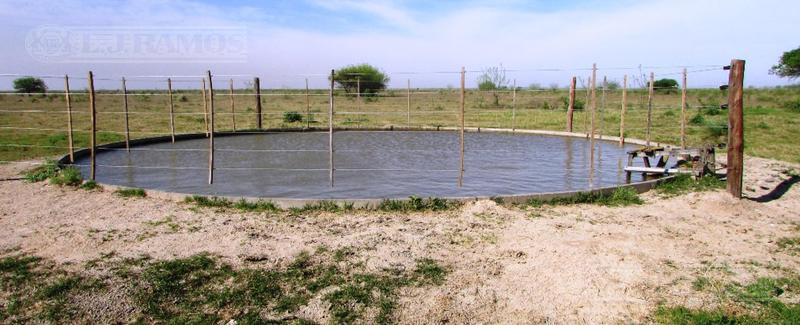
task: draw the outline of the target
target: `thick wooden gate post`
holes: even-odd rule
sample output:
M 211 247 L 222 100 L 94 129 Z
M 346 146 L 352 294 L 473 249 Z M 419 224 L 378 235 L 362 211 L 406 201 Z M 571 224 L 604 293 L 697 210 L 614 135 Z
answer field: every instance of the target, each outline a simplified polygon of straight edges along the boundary
M 254 79 L 254 85 L 256 105 L 256 129 L 262 129 L 262 114 L 261 93 L 260 80 L 257 76 Z
M 728 93 L 728 106 L 729 114 L 728 137 L 727 168 L 727 189 L 730 194 L 737 198 L 742 198 L 743 168 L 744 131 L 743 110 L 743 82 L 745 65 L 745 61 L 734 59 L 731 63 L 729 76 Z
M 567 132 L 573 132 L 573 120 L 575 100 L 576 90 L 576 85 L 577 79 L 574 75 L 570 82 L 568 107 L 567 114 Z
M 209 165 L 208 184 L 213 184 L 214 158 L 214 149 L 215 151 L 214 142 L 214 97 L 212 76 L 210 70 L 207 73 L 209 92 L 209 106 L 210 110 L 209 119 L 210 120 L 209 127 Z
M 90 155 L 90 179 L 94 181 L 96 174 L 96 113 L 95 92 L 93 80 L 93 75 L 92 71 L 89 71 L 88 76 L 89 98 L 89 104 L 91 123 L 90 148 L 91 146 Z

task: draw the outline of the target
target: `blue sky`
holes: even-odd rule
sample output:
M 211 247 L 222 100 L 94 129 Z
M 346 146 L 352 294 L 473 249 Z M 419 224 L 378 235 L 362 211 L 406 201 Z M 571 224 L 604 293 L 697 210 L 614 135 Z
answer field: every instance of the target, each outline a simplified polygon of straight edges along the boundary
M 605 1 L 580 0 L 570 1 L 455 1 L 385 0 L 372 1 L 342 0 L 255 1 L 189 0 L 158 1 L 150 0 L 107 1 L 89 0 L 63 0 L 50 3 L 19 0 L 0 0 L 0 39 L 5 46 L 0 52 L 0 73 L 84 75 L 90 68 L 99 76 L 114 78 L 124 75 L 198 75 L 210 68 L 216 74 L 259 75 L 266 87 L 300 87 L 307 74 L 313 87 L 323 87 L 325 73 L 343 65 L 365 62 L 371 63 L 390 73 L 393 86 L 404 86 L 407 78 L 419 87 L 440 87 L 458 85 L 456 76 L 426 72 L 457 71 L 462 65 L 472 72 L 501 64 L 510 70 L 508 77 L 524 87 L 532 83 L 565 85 L 572 75 L 586 76 L 585 68 L 597 62 L 601 76 L 606 75 L 612 80 L 621 80 L 623 74 L 636 75 L 654 70 L 657 76 L 674 76 L 681 66 L 695 67 L 727 64 L 733 57 L 747 59 L 746 85 L 784 85 L 791 82 L 768 74 L 768 70 L 783 52 L 800 46 L 796 33 L 800 16 L 800 1 L 697 0 Z M 246 30 L 246 57 L 236 63 L 198 60 L 95 62 L 56 62 L 37 59 L 26 45 L 33 31 L 43 26 L 54 28 L 82 28 L 100 31 L 111 27 L 124 28 L 231 27 Z M 690 73 L 690 86 L 715 86 L 726 81 L 725 72 L 711 71 Z M 478 73 L 468 73 L 468 84 L 472 85 Z M 401 71 L 421 72 L 413 75 L 393 74 Z M 0 79 L 0 87 L 6 88 L 10 81 Z M 562 71 L 540 71 L 544 68 L 558 68 Z

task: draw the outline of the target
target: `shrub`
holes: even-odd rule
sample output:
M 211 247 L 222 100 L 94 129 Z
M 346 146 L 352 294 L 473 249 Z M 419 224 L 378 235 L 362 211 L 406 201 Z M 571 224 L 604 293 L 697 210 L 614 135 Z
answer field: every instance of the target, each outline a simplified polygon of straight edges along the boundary
M 57 163 L 53 160 L 46 160 L 45 163 L 25 173 L 24 178 L 29 182 L 40 182 L 45 180 L 54 176 L 58 173 L 59 168 Z
M 42 93 L 46 92 L 47 88 L 46 84 L 42 79 L 31 77 L 24 77 L 13 80 L 13 86 L 16 91 L 22 93 Z
M 293 111 L 289 111 L 291 112 L 284 112 L 283 117 L 283 121 L 287 123 L 301 122 L 303 121 L 303 117 L 300 113 Z
M 360 92 L 365 95 L 370 96 L 386 88 L 387 84 L 390 80 L 388 76 L 377 68 L 368 64 L 360 64 L 347 66 L 335 71 L 334 80 L 339 86 L 349 93 L 356 93 L 360 83 Z
M 122 197 L 146 197 L 146 193 L 143 189 L 137 188 L 131 188 L 127 189 L 117 189 L 116 194 Z
M 800 99 L 794 99 L 796 100 L 792 100 L 784 102 L 783 105 L 784 108 L 799 112 L 800 112 Z
M 584 109 L 585 103 L 581 101 L 576 98 L 575 100 L 573 109 L 576 110 L 582 110 Z M 561 99 L 563 106 L 564 110 L 568 109 L 569 105 L 569 98 L 566 96 L 562 96 Z
M 478 76 L 477 81 L 479 90 L 487 90 L 504 89 L 508 87 L 508 80 L 506 77 L 505 70 L 501 64 L 499 67 L 490 67 L 483 70 L 482 74 Z

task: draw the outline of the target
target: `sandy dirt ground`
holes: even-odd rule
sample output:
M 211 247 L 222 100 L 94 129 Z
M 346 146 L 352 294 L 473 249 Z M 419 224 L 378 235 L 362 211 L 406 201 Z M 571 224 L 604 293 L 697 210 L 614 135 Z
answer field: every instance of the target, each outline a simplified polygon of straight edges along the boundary
M 350 246 L 367 268 L 378 270 L 388 266 L 413 268 L 416 259 L 435 258 L 450 270 L 443 286 L 403 288 L 396 315 L 401 323 L 451 322 L 456 323 L 616 323 L 645 322 L 658 304 L 666 302 L 693 307 L 713 306 L 715 300 L 691 289 L 691 282 L 700 276 L 745 282 L 786 270 L 800 271 L 800 258 L 776 246 L 776 239 L 800 235 L 800 190 L 784 171 L 798 170 L 796 165 L 749 157 L 746 161 L 746 199 L 733 199 L 723 191 L 692 193 L 666 199 L 646 192 L 644 205 L 615 208 L 587 205 L 532 208 L 507 207 L 491 201 L 475 201 L 447 212 L 396 213 L 365 211 L 338 213 L 317 213 L 295 216 L 215 210 L 154 198 L 122 198 L 109 191 L 88 191 L 17 180 L 0 181 L 0 250 L 12 249 L 46 258 L 69 269 L 82 270 L 85 262 L 112 254 L 121 257 L 150 256 L 157 259 L 184 257 L 203 252 L 214 253 L 233 265 L 281 265 L 303 250 L 312 251 L 322 245 L 333 249 Z M 21 165 L 1 165 L 0 178 L 18 175 Z M 320 311 L 309 308 L 297 316 L 323 320 Z

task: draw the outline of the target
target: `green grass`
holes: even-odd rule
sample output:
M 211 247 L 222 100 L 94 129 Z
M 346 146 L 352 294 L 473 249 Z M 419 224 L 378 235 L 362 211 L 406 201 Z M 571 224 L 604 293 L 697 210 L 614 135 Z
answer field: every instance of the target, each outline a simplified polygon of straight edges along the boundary
M 54 185 L 65 186 L 78 186 L 82 184 L 83 180 L 80 171 L 74 167 L 71 166 L 61 169 L 54 175 L 50 179 L 50 183 Z
M 569 197 L 560 197 L 547 200 L 537 199 L 531 199 L 526 203 L 531 206 L 556 205 L 589 204 L 593 204 L 607 206 L 626 206 L 643 204 L 644 202 L 639 196 L 635 189 L 628 187 L 619 187 L 611 193 L 587 192 L 581 192 Z
M 384 200 L 375 208 L 382 211 L 399 211 L 403 212 L 414 211 L 438 211 L 445 210 L 460 206 L 460 202 L 437 198 L 429 198 L 425 199 L 414 196 L 410 196 L 408 200 Z
M 46 160 L 43 164 L 29 171 L 24 174 L 24 178 L 29 182 L 40 182 L 48 179 L 56 175 L 59 171 L 59 167 L 56 161 L 52 160 Z
M 225 198 L 217 197 L 208 197 L 196 195 L 190 197 L 186 197 L 184 201 L 187 203 L 191 203 L 201 207 L 214 208 L 235 209 L 245 211 L 252 211 L 259 212 L 264 211 L 275 212 L 280 210 L 273 202 L 269 201 L 259 200 L 254 202 L 243 199 L 236 202 L 234 202 Z
M 81 189 L 90 191 L 93 190 L 98 190 L 103 188 L 93 180 L 89 180 L 84 182 L 78 187 Z
M 707 191 L 725 188 L 725 182 L 713 175 L 707 175 L 696 179 L 690 175 L 680 174 L 670 179 L 668 179 L 660 183 L 656 187 L 656 192 L 663 196 L 670 197 L 692 192 L 698 192 Z
M 782 250 L 793 252 L 800 252 L 800 237 L 783 237 L 776 240 L 776 245 Z
M 115 191 L 115 192 L 118 196 L 126 198 L 137 197 L 146 197 L 146 193 L 145 190 L 138 188 L 122 188 Z

